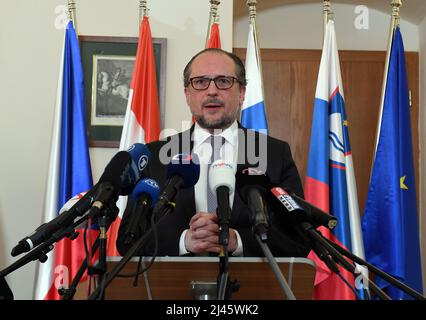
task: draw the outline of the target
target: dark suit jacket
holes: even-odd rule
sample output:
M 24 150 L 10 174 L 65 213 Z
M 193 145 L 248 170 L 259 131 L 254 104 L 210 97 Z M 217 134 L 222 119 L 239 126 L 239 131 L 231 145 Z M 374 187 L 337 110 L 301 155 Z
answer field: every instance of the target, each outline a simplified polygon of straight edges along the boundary
M 253 140 L 257 155 L 262 151 L 262 147 L 259 148 L 259 141 L 267 145 L 266 159 L 262 158 L 267 162 L 266 173 L 274 185 L 290 190 L 303 197 L 303 191 L 299 175 L 291 154 L 288 143 L 244 128 L 239 124 L 239 144 L 237 171 L 247 165 L 254 165 L 249 154 L 253 152 Z M 179 240 L 183 231 L 189 227 L 189 221 L 195 213 L 194 187 L 183 189 L 177 194 L 175 211 L 169 216 L 162 220 L 158 226 L 159 243 L 158 256 L 179 256 Z M 164 141 L 158 141 L 147 144 L 152 154 L 150 162 L 144 172 L 145 176 L 156 180 L 160 186 L 165 186 L 167 179 L 167 164 L 173 155 L 177 153 L 190 153 L 194 142 L 190 139 L 194 126 L 191 129 L 168 138 Z M 279 213 L 275 213 L 269 210 L 270 218 L 270 224 L 267 244 L 275 257 L 289 257 L 293 256 L 304 257 L 308 254 L 309 250 L 304 244 L 293 229 L 286 225 Z M 243 244 L 243 255 L 257 257 L 264 256 L 252 232 L 248 214 L 249 209 L 236 190 L 231 214 L 231 218 L 229 227 L 237 230 L 241 237 Z M 127 229 L 131 212 L 130 204 L 128 205 L 122 219 L 118 235 L 117 248 L 123 256 L 131 246 L 124 243 L 124 234 Z M 153 254 L 154 246 L 152 239 L 142 248 L 139 254 L 149 256 Z M 140 226 L 137 237 L 143 234 L 143 222 Z M 167 153 L 168 159 L 163 159 Z

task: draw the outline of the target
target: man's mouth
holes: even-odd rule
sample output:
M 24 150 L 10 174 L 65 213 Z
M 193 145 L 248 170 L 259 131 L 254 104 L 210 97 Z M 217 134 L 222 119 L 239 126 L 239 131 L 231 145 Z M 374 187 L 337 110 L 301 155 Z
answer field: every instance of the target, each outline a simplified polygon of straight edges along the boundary
M 203 107 L 207 109 L 209 110 L 212 110 L 222 108 L 222 106 L 220 105 L 207 105 Z
M 223 107 L 224 107 L 223 103 L 222 103 L 218 101 L 209 101 L 203 104 L 203 108 L 207 109 L 208 110 L 217 110 Z

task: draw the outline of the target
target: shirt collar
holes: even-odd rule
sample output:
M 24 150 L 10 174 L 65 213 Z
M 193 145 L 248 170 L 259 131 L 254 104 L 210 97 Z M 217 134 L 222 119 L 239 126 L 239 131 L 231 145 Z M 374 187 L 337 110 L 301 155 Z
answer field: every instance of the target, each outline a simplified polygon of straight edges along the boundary
M 219 135 L 223 137 L 226 141 L 234 147 L 236 147 L 237 143 L 238 133 L 238 124 L 236 120 L 229 126 L 229 127 L 219 133 Z M 193 136 L 194 144 L 194 148 L 198 147 L 200 145 L 205 142 L 207 138 L 209 138 L 211 134 L 208 130 L 203 128 L 196 122 L 194 126 Z

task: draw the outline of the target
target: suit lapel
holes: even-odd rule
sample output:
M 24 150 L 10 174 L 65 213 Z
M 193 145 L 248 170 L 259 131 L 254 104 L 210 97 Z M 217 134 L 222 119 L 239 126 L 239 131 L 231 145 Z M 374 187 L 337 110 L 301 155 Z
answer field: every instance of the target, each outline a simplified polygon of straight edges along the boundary
M 237 167 L 237 172 L 241 171 L 248 163 L 247 158 L 247 154 L 246 150 L 247 140 L 246 141 L 247 133 L 247 129 L 241 126 L 241 125 L 238 121 L 238 144 Z M 231 225 L 237 222 L 242 211 L 242 207 L 245 205 L 237 191 L 235 188 L 233 205 L 231 213 L 231 222 L 230 220 Z

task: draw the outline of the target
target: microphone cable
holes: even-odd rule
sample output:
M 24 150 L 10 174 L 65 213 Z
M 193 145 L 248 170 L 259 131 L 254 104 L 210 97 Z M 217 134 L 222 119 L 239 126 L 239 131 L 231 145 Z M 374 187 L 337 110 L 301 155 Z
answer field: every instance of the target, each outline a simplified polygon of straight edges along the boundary
M 159 244 L 158 233 L 157 224 L 155 220 L 155 216 L 153 213 L 150 218 L 150 224 L 153 235 L 154 243 L 154 251 L 149 263 L 146 267 L 141 270 L 140 271 L 140 267 L 142 260 L 143 256 L 139 256 L 139 261 L 137 265 L 137 269 L 136 272 L 132 273 L 121 273 L 117 274 L 117 277 L 124 278 L 130 278 L 135 277 L 135 279 L 134 284 L 137 283 L 138 276 L 149 270 L 155 261 L 156 258 L 158 253 Z
M 355 295 L 357 298 L 357 300 L 363 300 L 359 295 L 354 287 L 351 285 L 347 279 L 346 280 L 340 272 L 339 274 L 337 274 L 342 281 L 348 286 Z

